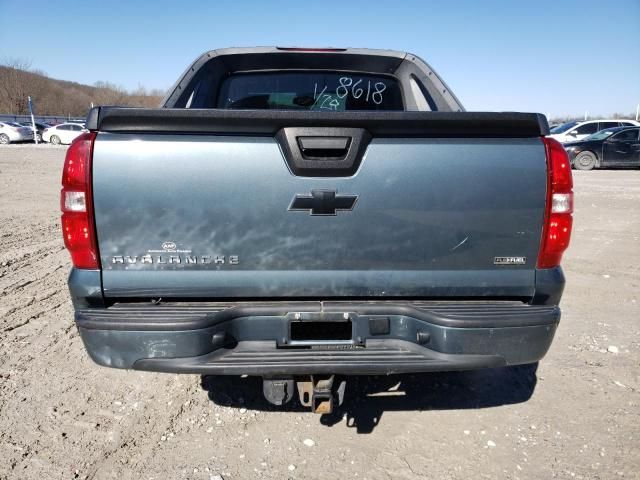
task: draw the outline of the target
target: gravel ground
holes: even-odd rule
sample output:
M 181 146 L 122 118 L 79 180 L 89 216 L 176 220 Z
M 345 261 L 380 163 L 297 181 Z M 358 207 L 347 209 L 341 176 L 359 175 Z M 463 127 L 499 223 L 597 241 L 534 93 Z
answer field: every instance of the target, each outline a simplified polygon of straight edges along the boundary
M 187 375 L 181 376 L 106 369 L 94 365 L 85 353 L 72 320 L 72 309 L 65 284 L 70 262 L 61 240 L 58 209 L 59 179 L 65 149 L 46 146 L 0 147 L 0 460 L 0 478 L 25 479 L 61 478 L 136 479 L 358 478 L 362 479 L 573 478 L 593 479 L 640 478 L 640 369 L 640 171 L 575 172 L 576 208 L 574 236 L 564 264 L 568 281 L 563 300 L 563 318 L 552 348 L 539 366 L 460 373 L 353 379 L 347 385 L 347 399 L 338 414 L 323 418 L 291 406 L 287 411 L 275 411 L 262 400 L 259 385 L 254 379 L 225 379 Z

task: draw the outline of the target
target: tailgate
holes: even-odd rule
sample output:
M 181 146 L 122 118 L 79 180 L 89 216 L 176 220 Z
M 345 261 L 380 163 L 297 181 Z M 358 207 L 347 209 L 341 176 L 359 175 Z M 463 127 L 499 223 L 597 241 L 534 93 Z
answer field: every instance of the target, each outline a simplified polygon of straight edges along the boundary
M 533 294 L 546 195 L 546 154 L 540 137 L 464 138 L 441 135 L 418 136 L 382 135 L 372 126 L 364 134 L 359 155 L 351 171 L 334 171 L 325 177 L 317 168 L 311 174 L 297 171 L 286 141 L 276 135 L 199 132 L 174 133 L 151 131 L 101 131 L 94 146 L 93 191 L 98 243 L 102 264 L 105 297 L 196 297 L 200 298 L 333 297 L 529 297 Z M 340 144 L 326 139 L 327 128 L 313 136 L 313 127 L 306 126 L 307 147 L 321 155 Z M 348 131 L 343 135 L 333 132 L 327 137 L 358 139 Z

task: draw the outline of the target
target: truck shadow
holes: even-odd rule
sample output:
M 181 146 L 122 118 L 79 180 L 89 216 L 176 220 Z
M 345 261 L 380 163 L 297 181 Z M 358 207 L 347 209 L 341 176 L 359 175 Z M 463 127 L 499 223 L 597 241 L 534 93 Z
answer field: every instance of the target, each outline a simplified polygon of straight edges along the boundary
M 335 408 L 332 414 L 320 416 L 320 423 L 329 427 L 342 423 L 362 434 L 371 433 L 379 423 L 385 411 L 414 411 L 476 409 L 526 402 L 532 395 L 537 382 L 537 363 L 526 365 L 474 371 L 377 376 L 356 376 L 348 378 L 343 405 Z M 210 400 L 218 405 L 265 411 L 309 412 L 308 408 L 303 407 L 295 396 L 292 401 L 281 407 L 273 406 L 265 400 L 262 394 L 262 379 L 257 377 L 202 376 L 201 385 L 207 393 Z

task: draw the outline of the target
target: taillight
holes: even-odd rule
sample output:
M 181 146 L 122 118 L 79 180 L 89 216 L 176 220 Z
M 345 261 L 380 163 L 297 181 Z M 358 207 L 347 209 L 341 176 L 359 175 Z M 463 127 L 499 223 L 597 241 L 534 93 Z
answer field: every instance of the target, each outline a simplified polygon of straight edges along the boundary
M 547 197 L 540 252 L 537 265 L 538 268 L 551 268 L 559 265 L 564 251 L 568 248 L 572 229 L 573 195 L 573 187 L 571 167 L 567 153 L 559 142 L 550 138 L 543 138 L 545 146 L 547 162 Z
M 91 170 L 93 149 L 96 133 L 90 132 L 79 135 L 72 143 L 66 153 L 62 177 L 61 204 L 62 215 L 61 220 L 65 246 L 70 252 L 73 265 L 77 268 L 86 269 L 99 269 L 99 259 L 93 218 L 91 178 Z

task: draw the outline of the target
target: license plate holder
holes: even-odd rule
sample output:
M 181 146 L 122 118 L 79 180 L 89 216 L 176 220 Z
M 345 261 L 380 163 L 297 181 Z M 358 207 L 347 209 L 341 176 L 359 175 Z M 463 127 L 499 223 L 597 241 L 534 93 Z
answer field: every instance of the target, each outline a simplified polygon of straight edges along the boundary
M 348 313 L 343 313 L 329 314 L 312 312 L 314 313 L 297 313 L 289 315 L 287 345 L 293 346 L 310 345 L 335 345 L 353 344 L 354 330 L 354 323 L 351 317 Z

